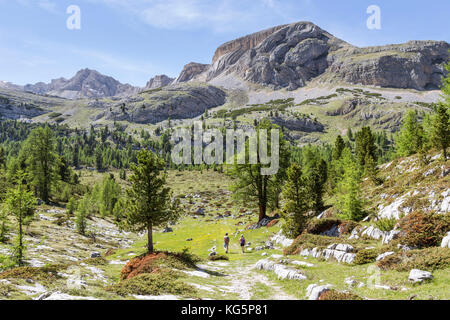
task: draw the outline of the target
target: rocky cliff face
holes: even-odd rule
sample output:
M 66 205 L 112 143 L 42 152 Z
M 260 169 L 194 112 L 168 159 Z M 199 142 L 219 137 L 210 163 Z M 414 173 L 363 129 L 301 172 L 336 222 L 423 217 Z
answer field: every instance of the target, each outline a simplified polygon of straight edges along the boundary
M 277 89 L 285 88 L 291 91 L 304 86 L 310 81 L 317 78 L 327 82 L 344 81 L 350 83 L 393 88 L 410 88 L 418 90 L 437 89 L 445 72 L 444 64 L 448 59 L 450 46 L 447 42 L 429 41 L 412 41 L 405 44 L 363 48 L 357 48 L 333 36 L 310 22 L 301 22 L 272 28 L 225 43 L 217 49 L 211 65 L 200 65 L 192 63 L 186 66 L 179 78 L 181 81 L 198 80 L 211 81 L 219 77 L 232 75 L 243 80 Z
M 185 65 L 182 71 L 178 77 L 174 80 L 174 83 L 179 83 L 186 82 L 191 80 L 196 79 L 196 77 L 204 72 L 209 68 L 209 64 L 203 64 L 192 62 L 186 65 Z
M 127 84 L 123 84 L 111 77 L 103 75 L 94 70 L 84 69 L 77 72 L 77 74 L 72 78 L 68 80 L 63 78 L 53 80 L 48 84 L 40 82 L 33 85 L 29 84 L 24 86 L 24 90 L 38 94 L 46 94 L 58 96 L 71 99 L 86 98 L 98 98 L 130 95 L 137 92 L 139 89 Z
M 450 46 L 447 42 L 429 41 L 411 41 L 404 44 L 364 48 L 352 48 L 338 53 L 335 58 L 335 61 L 327 71 L 328 76 L 334 76 L 347 82 L 384 87 L 401 88 L 410 88 L 418 90 L 422 90 L 439 89 L 441 79 L 445 74 L 445 70 L 444 65 L 448 59 Z
M 146 90 L 155 89 L 164 87 L 168 85 L 174 81 L 174 78 L 171 78 L 165 75 L 156 75 L 156 76 L 150 79 L 147 83 L 145 88 L 143 89 Z

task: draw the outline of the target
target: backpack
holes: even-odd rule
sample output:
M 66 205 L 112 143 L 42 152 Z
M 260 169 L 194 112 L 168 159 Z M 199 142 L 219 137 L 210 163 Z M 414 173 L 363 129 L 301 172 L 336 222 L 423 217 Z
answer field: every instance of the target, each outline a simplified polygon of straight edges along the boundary
M 227 246 L 228 245 L 230 240 L 228 236 L 227 236 L 225 237 L 224 238 L 224 242 Z
M 244 246 L 245 244 L 245 238 L 241 238 L 240 241 L 241 246 Z

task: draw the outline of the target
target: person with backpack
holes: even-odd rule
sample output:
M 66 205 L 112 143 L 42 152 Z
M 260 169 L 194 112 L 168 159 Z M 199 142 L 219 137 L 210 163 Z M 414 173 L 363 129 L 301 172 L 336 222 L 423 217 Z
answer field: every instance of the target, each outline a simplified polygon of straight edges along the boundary
M 240 240 L 240 244 L 242 251 L 242 253 L 244 253 L 244 249 L 246 241 L 243 235 L 241 235 Z
M 228 233 L 226 233 L 224 239 L 224 247 L 226 251 L 227 254 L 228 252 L 230 239 L 228 235 Z

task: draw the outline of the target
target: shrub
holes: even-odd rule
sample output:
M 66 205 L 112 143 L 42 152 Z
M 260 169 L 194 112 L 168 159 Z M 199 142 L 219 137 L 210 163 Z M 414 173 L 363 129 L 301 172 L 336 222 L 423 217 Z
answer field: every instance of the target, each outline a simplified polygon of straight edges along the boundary
M 311 249 L 315 247 L 325 247 L 336 242 L 336 238 L 324 236 L 316 235 L 305 233 L 303 233 L 295 239 L 291 246 L 287 247 L 283 250 L 284 255 L 289 255 L 298 254 L 302 250 L 307 248 Z
M 331 289 L 321 294 L 319 300 L 363 300 L 363 299 L 355 294 L 348 292 L 341 292 Z
M 400 252 L 389 256 L 380 261 L 377 262 L 377 266 L 383 270 L 387 270 L 408 271 L 412 269 L 418 269 L 431 271 L 439 269 L 445 269 L 450 267 L 450 248 L 433 247 L 420 250 L 413 250 L 404 252 Z
M 190 254 L 184 249 L 182 253 L 157 252 L 150 254 L 144 254 L 130 260 L 123 268 L 121 272 L 121 279 L 130 279 L 140 274 L 148 273 L 152 273 L 162 268 L 177 269 L 185 269 L 194 268 L 197 261 L 200 259 Z
M 314 219 L 309 222 L 306 229 L 306 232 L 317 235 L 329 230 L 335 226 L 337 226 L 341 224 L 343 222 L 339 219 L 333 218 L 327 218 L 325 219 Z
M 229 260 L 228 256 L 222 255 L 212 255 L 214 256 L 209 256 L 208 259 L 212 261 L 223 260 Z
M 380 230 L 383 231 L 388 232 L 394 229 L 397 222 L 395 218 L 382 218 L 375 222 L 375 226 Z
M 413 212 L 403 218 L 398 222 L 401 230 L 398 241 L 408 246 L 419 248 L 429 247 L 439 245 L 442 239 L 450 228 L 450 214 L 440 215 L 431 213 Z
M 46 282 L 50 281 L 50 282 L 55 280 L 59 278 L 58 272 L 63 268 L 63 265 L 47 265 L 49 266 L 37 267 L 18 267 L 10 269 L 0 273 L 0 279 L 31 279 L 35 281 Z
M 124 296 L 133 294 L 142 295 L 152 295 L 156 296 L 164 294 L 169 294 L 187 296 L 194 296 L 196 292 L 195 288 L 179 280 L 179 274 L 173 271 L 163 271 L 149 274 L 141 274 L 127 280 L 123 280 L 116 284 L 105 289 L 108 291 L 114 292 L 119 295 Z
M 356 254 L 355 258 L 353 263 L 359 265 L 375 262 L 376 258 L 379 254 L 379 250 L 377 249 L 362 249 L 364 250 L 359 250 Z
M 338 228 L 341 235 L 346 234 L 350 234 L 353 230 L 355 228 L 360 225 L 358 223 L 350 220 L 346 220 L 348 221 L 343 221 L 339 226 Z

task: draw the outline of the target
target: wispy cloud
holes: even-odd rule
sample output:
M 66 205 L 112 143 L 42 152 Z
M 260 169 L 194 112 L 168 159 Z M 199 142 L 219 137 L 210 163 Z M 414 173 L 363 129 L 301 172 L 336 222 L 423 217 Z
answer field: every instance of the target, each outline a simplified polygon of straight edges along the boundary
M 157 28 L 183 30 L 188 30 L 206 28 L 216 32 L 223 32 L 240 30 L 260 24 L 263 17 L 268 20 L 271 18 L 279 18 L 290 19 L 289 14 L 289 2 L 282 2 L 278 0 L 84 0 L 93 3 L 101 3 L 128 13 L 133 15 L 146 24 Z M 309 0 L 297 0 L 296 3 L 301 5 L 309 2 Z
M 20 5 L 31 8 L 36 7 L 46 11 L 53 14 L 57 14 L 61 12 L 58 11 L 58 6 L 56 1 L 48 0 L 12 0 L 14 1 Z M 2 2 L 6 2 L 6 0 L 2 0 L 0 3 Z
M 38 6 L 43 9 L 51 13 L 55 13 L 54 14 L 58 13 L 57 6 L 56 2 L 51 1 L 47 0 L 42 0 L 38 1 Z

